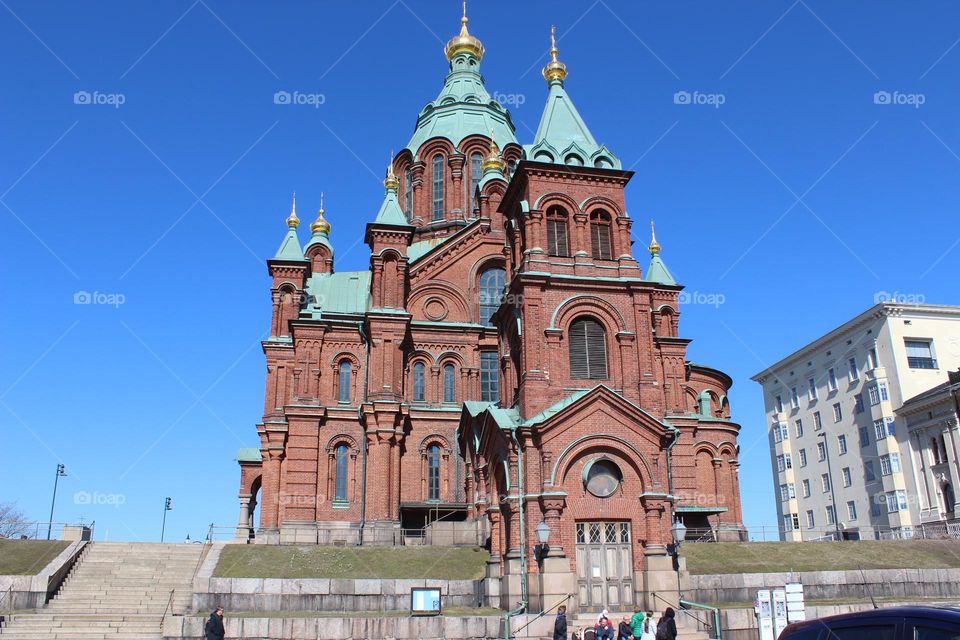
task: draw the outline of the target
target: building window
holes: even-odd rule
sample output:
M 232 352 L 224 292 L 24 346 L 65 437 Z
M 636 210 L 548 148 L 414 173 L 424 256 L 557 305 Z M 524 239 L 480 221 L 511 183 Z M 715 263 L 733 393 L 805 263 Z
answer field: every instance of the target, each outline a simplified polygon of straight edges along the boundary
M 807 523 L 808 529 L 813 529 L 815 526 L 815 522 L 814 511 L 808 509 L 806 512 Z
M 814 421 L 815 431 L 820 431 L 822 428 L 822 421 L 821 416 L 819 411 L 814 412 Z
M 497 351 L 484 351 L 480 353 L 481 359 L 480 381 L 481 383 L 481 401 L 497 402 L 500 398 L 499 379 L 499 360 Z
M 482 174 L 482 170 L 481 168 L 483 156 L 478 152 L 472 154 L 470 159 L 471 185 L 469 197 L 473 202 Z
M 878 385 L 879 394 L 882 401 L 889 401 L 888 388 L 885 382 L 879 382 Z
M 593 258 L 597 259 L 608 260 L 612 258 L 611 237 L 611 220 L 609 215 L 604 211 L 596 211 L 590 214 L 590 227 L 592 254 Z
M 860 446 L 865 447 L 870 444 L 869 427 L 860 427 L 859 431 L 860 437 Z
M 830 477 L 828 473 L 821 474 L 821 479 L 822 491 L 826 493 L 830 491 Z
M 834 421 L 835 423 L 839 423 L 842 419 L 842 411 L 841 406 L 838 402 L 833 405 Z
M 879 367 L 877 352 L 875 348 L 871 347 L 868 351 L 868 356 L 867 363 L 868 369 L 875 369 Z
M 775 396 L 775 412 L 780 413 L 784 412 L 783 411 L 783 404 L 782 399 L 780 395 Z
M 881 508 L 881 502 L 885 502 L 885 498 L 884 494 L 874 494 L 871 498 L 871 515 L 875 517 L 879 517 L 882 511 Z
M 873 385 L 868 388 L 868 392 L 869 400 L 872 407 L 880 403 L 880 394 L 877 385 Z
M 802 495 L 805 499 L 811 496 L 810 482 L 808 479 L 804 479 L 801 484 L 802 486 Z
M 835 512 L 833 505 L 826 505 L 826 517 L 828 525 L 833 525 L 836 523 Z
M 855 382 L 859 380 L 859 373 L 855 356 L 848 359 L 848 379 L 851 383 Z
M 773 438 L 775 443 L 779 443 L 783 441 L 782 435 L 782 431 L 779 423 L 775 423 L 773 426 Z
M 427 500 L 440 500 L 440 448 L 437 444 L 429 445 L 427 450 L 428 488 Z
M 885 493 L 886 504 L 888 513 L 892 513 L 900 511 L 904 511 L 908 509 L 908 505 L 905 490 L 897 490 L 895 491 L 889 491 Z
M 848 450 L 846 436 L 844 435 L 838 435 L 838 445 L 839 455 L 842 455 L 846 454 Z
M 937 369 L 937 362 L 933 355 L 932 342 L 928 340 L 905 340 L 905 345 L 907 354 L 908 364 L 910 368 L 925 369 Z
M 887 435 L 891 436 L 895 436 L 895 417 L 885 417 L 884 420 L 886 428 Z
M 605 346 L 605 333 L 602 325 L 595 320 L 588 318 L 581 318 L 572 323 L 569 333 L 569 352 L 571 377 L 578 379 L 607 379 L 607 362 Z
M 808 400 L 813 401 L 818 399 L 817 389 L 815 379 L 811 377 L 808 380 Z
M 933 460 L 932 464 L 942 464 L 947 462 L 947 456 L 945 442 L 941 434 L 939 441 L 936 437 L 930 438 L 930 446 Z
M 856 505 L 855 501 L 849 501 L 845 504 L 847 505 L 848 517 L 849 520 L 857 520 L 857 512 Z
M 874 464 L 872 460 L 865 460 L 864 463 L 864 469 L 865 481 L 870 482 L 875 481 L 876 476 L 874 468 Z
M 858 394 L 855 394 L 854 398 L 855 400 L 855 414 L 861 414 L 865 409 L 865 405 L 862 393 Z
M 842 470 L 842 479 L 844 487 L 850 487 L 852 484 L 852 476 L 851 471 L 849 467 L 844 467 Z
M 547 234 L 548 254 L 554 256 L 559 256 L 564 257 L 569 256 L 567 224 L 567 216 L 564 210 L 558 206 L 551 206 L 547 212 Z
M 818 461 L 823 462 L 826 458 L 826 442 L 817 442 L 818 457 Z
M 415 362 L 413 369 L 413 401 L 425 401 L 425 364 L 422 362 Z
M 893 453 L 889 454 L 880 455 L 881 475 L 885 476 L 900 472 L 901 470 L 900 457 L 898 453 Z
M 797 409 L 799 406 L 799 399 L 797 389 L 796 387 L 791 387 L 790 394 L 790 401 L 792 409 Z
M 413 216 L 413 189 L 412 180 L 413 182 L 412 170 L 408 168 L 404 173 L 404 212 L 408 221 L 412 220 Z
M 433 156 L 432 165 L 433 207 L 432 212 L 432 220 L 442 220 L 444 217 L 444 210 L 445 206 L 444 199 L 444 157 L 440 154 Z
M 443 402 L 451 403 L 456 401 L 455 368 L 453 364 L 448 363 L 443 366 Z
M 801 467 L 805 467 L 807 464 L 807 455 L 805 449 L 799 449 L 799 462 Z
M 790 454 L 782 454 L 777 456 L 776 457 L 778 471 L 781 472 L 792 468 L 792 460 Z
M 348 501 L 347 488 L 348 460 L 348 448 L 346 444 L 339 444 L 335 450 L 335 490 L 334 501 Z
M 787 501 L 795 498 L 795 492 L 794 485 L 791 483 L 780 484 L 780 489 L 781 501 Z
M 784 530 L 788 532 L 795 530 L 799 530 L 800 527 L 798 514 L 794 513 L 788 513 L 783 515 L 784 526 Z
M 349 360 L 342 360 L 339 365 L 338 370 L 338 402 L 343 403 L 349 403 L 351 398 L 351 364 Z
M 505 269 L 498 267 L 486 268 L 481 274 L 479 281 L 480 323 L 489 326 L 493 326 L 492 317 L 498 309 L 503 299 L 505 282 Z
M 886 425 L 884 419 L 880 419 L 874 420 L 873 425 L 874 425 L 875 439 L 878 441 L 882 440 L 886 438 L 888 434 Z
M 836 371 L 832 367 L 828 369 L 828 388 L 831 392 L 837 390 L 837 382 Z
M 796 437 L 798 438 L 802 437 L 804 432 L 803 428 L 802 419 L 798 419 L 795 421 L 795 425 Z

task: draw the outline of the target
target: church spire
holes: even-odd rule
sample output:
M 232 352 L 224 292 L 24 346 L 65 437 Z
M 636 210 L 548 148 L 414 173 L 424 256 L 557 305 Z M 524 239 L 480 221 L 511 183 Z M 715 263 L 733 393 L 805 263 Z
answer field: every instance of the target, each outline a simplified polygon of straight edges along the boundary
M 305 259 L 303 251 L 300 245 L 297 233 L 297 228 L 300 223 L 296 210 L 296 195 L 294 191 L 291 210 L 286 220 L 288 231 L 274 257 L 277 260 L 288 260 L 301 261 Z
M 331 229 L 331 225 L 325 217 L 324 200 L 324 195 L 321 191 L 320 198 L 320 205 L 316 219 L 310 226 L 312 234 L 307 246 L 308 252 L 310 246 L 317 244 L 321 244 L 327 247 L 332 255 L 333 247 L 329 240 L 329 234 Z
M 549 52 L 552 60 L 543 68 L 542 72 L 544 77 L 549 83 L 556 82 L 562 83 L 567 75 L 566 65 L 558 60 L 558 55 L 559 51 L 556 45 L 556 27 L 551 25 L 551 47 Z
M 445 47 L 445 53 L 448 60 L 452 61 L 455 56 L 460 53 L 466 53 L 475 57 L 478 61 L 482 60 L 485 51 L 482 42 L 477 38 L 469 33 L 468 28 L 467 5 L 466 0 L 463 0 L 463 12 L 461 20 L 461 28 L 460 33 L 449 41 Z
M 410 226 L 400 206 L 398 198 L 399 181 L 394 172 L 392 162 L 389 162 L 387 168 L 386 177 L 384 181 L 385 193 L 384 200 L 374 221 L 374 224 L 382 224 L 398 226 Z
M 677 285 L 676 281 L 660 256 L 661 246 L 658 242 L 655 235 L 654 221 L 651 219 L 650 225 L 651 229 L 651 241 L 649 245 L 649 250 L 651 258 L 648 268 L 645 275 L 645 280 L 651 282 L 668 285 Z

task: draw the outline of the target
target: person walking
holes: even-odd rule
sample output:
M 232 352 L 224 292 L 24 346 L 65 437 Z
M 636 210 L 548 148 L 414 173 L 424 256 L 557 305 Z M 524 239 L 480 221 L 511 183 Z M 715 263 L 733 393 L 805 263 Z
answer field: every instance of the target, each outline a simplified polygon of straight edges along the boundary
M 222 606 L 218 606 L 211 614 L 205 625 L 204 631 L 206 640 L 224 640 L 225 634 L 225 630 L 223 620 L 224 610 Z
M 675 610 L 671 607 L 667 607 L 662 618 L 658 624 L 656 633 L 655 640 L 676 640 L 677 634 L 677 629 L 675 619 Z
M 640 640 L 643 630 L 643 625 L 645 618 L 645 616 L 642 610 L 638 608 L 630 619 L 630 625 L 634 639 L 636 640 Z
M 553 635 L 553 640 L 566 640 L 567 629 L 566 610 L 566 606 L 562 605 L 558 609 L 555 621 Z
M 631 618 L 632 617 L 625 615 L 619 624 L 617 638 L 619 640 L 634 640 L 634 633 L 631 624 Z
M 656 635 L 657 627 L 652 610 L 647 612 L 643 622 L 643 628 L 641 633 L 638 637 L 635 633 L 635 638 L 639 638 L 639 640 L 656 640 Z

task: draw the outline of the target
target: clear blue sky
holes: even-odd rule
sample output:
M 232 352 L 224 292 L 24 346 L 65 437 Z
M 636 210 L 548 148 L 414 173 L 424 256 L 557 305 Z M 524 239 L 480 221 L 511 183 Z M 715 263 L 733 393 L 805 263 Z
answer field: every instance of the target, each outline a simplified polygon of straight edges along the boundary
M 46 520 L 55 465 L 64 462 L 70 475 L 61 481 L 56 520 L 96 519 L 99 538 L 158 539 L 164 496 L 173 496 L 168 537 L 202 536 L 208 523 L 233 524 L 237 516 L 237 447 L 258 445 L 254 426 L 261 415 L 265 366 L 259 343 L 269 325 L 269 282 L 264 262 L 281 242 L 291 193 L 297 190 L 302 218 L 311 220 L 323 190 L 340 271 L 368 265 L 361 232 L 382 199 L 381 175 L 390 153 L 407 143 L 419 109 L 439 92 L 446 67 L 441 45 L 458 30 L 459 2 L 237 2 L 89 3 L 4 0 L 0 3 L 0 254 L 3 266 L 0 389 L 0 500 L 15 501 L 33 519 Z M 648 218 L 654 215 L 665 261 L 698 301 L 682 308 L 681 334 L 693 338 L 690 359 L 726 370 L 735 378 L 731 404 L 741 431 L 742 491 L 747 525 L 776 524 L 760 389 L 748 376 L 873 304 L 877 291 L 922 296 L 927 302 L 960 303 L 955 277 L 960 260 L 956 206 L 960 189 L 960 126 L 957 122 L 960 7 L 951 2 L 780 0 L 748 2 L 475 2 L 470 7 L 471 29 L 488 48 L 482 67 L 489 90 L 510 101 L 521 142 L 531 141 L 547 91 L 538 70 L 545 63 L 550 23 L 558 25 L 561 55 L 571 71 L 566 86 L 594 134 L 636 172 L 627 194 L 644 265 Z M 322 105 L 275 105 L 276 91 L 323 94 Z M 121 295 L 123 304 L 73 304 L 77 291 Z M 675 104 L 674 95 L 684 90 L 697 104 Z

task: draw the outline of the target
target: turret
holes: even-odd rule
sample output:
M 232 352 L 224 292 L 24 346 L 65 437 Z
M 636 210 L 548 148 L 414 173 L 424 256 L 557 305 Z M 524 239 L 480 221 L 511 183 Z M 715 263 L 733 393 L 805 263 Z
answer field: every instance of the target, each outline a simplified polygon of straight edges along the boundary
M 289 321 L 294 319 L 299 315 L 300 304 L 304 297 L 304 287 L 310 272 L 310 264 L 306 259 L 299 243 L 297 229 L 300 223 L 296 209 L 296 195 L 294 194 L 290 213 L 286 220 L 288 231 L 274 257 L 267 261 L 269 273 L 273 279 L 272 290 L 272 298 L 271 337 L 289 336 Z

